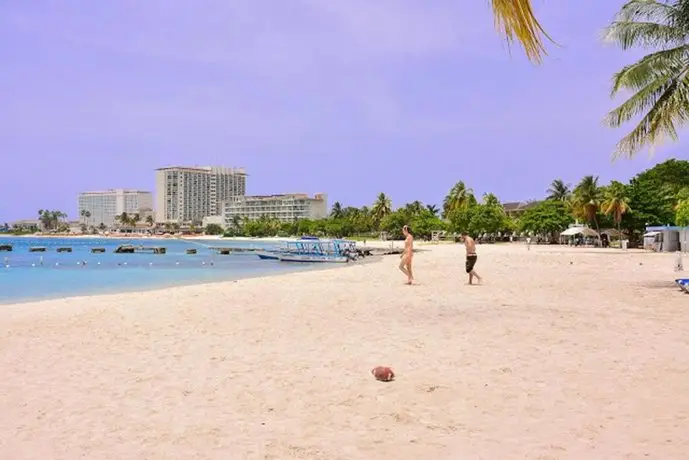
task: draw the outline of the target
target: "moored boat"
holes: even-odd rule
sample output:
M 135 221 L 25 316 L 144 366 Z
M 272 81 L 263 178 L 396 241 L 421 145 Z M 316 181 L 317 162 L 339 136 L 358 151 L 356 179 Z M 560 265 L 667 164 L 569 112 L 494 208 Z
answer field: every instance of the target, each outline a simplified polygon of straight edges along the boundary
M 287 254 L 278 256 L 281 262 L 315 263 L 346 263 L 350 260 L 348 257 L 342 256 L 320 255 L 318 254 Z

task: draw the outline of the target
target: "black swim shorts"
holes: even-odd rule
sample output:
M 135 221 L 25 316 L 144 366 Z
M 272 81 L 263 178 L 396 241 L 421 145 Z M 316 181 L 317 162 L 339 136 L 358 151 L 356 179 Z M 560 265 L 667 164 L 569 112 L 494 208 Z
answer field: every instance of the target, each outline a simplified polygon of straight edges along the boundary
M 466 270 L 466 273 L 470 273 L 473 269 L 477 261 L 477 255 L 468 255 L 466 258 L 466 262 L 465 266 Z

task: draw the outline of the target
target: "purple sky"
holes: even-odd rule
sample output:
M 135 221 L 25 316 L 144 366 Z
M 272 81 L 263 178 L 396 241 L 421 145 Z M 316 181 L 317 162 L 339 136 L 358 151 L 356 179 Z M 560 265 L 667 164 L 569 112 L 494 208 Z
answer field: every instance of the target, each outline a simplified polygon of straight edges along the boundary
M 415 199 L 438 204 L 456 180 L 463 180 L 478 193 L 495 192 L 503 201 L 540 198 L 554 177 L 574 182 L 585 174 L 600 174 L 601 180 L 624 179 L 668 157 L 687 158 L 678 145 L 664 145 L 651 159 L 645 151 L 634 160 L 610 161 L 614 144 L 627 131 L 606 129 L 600 121 L 614 103 L 608 96 L 611 73 L 638 56 L 600 43 L 599 35 L 623 2 L 612 0 L 535 0 L 542 23 L 562 47 L 553 48 L 543 67 L 529 64 L 518 47 L 510 53 L 494 31 L 488 0 L 450 0 L 438 3 L 421 0 L 146 0 L 54 1 L 45 0 L 1 0 L 0 5 L 0 153 L 0 222 L 35 217 L 38 208 L 62 209 L 75 218 L 77 192 L 105 188 L 154 189 L 154 168 L 173 164 L 246 166 L 249 194 L 326 191 L 331 200 L 353 205 L 370 204 L 381 190 L 389 194 L 396 206 Z

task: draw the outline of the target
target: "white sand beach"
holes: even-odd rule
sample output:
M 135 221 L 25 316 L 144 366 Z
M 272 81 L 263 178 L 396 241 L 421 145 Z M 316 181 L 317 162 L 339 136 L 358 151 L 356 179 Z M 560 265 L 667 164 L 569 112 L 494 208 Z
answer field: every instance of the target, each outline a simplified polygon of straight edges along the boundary
M 534 246 L 514 245 L 480 245 L 477 271 L 487 279 L 483 286 L 465 286 L 463 247 L 456 245 L 426 246 L 415 258 L 418 286 L 405 286 L 394 255 L 371 263 L 329 270 L 139 293 L 78 298 L 4 306 L 0 310 L 0 458 L 16 460 L 87 459 L 401 459 L 685 459 L 689 448 L 689 296 L 672 287 L 674 255 Z M 392 366 L 397 379 L 389 383 L 376 382 L 369 372 L 376 365 Z

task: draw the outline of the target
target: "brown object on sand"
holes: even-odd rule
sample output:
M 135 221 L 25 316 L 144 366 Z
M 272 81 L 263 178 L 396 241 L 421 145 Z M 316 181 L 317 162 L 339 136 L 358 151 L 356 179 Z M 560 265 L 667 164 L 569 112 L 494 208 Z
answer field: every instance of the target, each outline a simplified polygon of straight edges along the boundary
M 395 376 L 394 371 L 389 367 L 379 366 L 372 369 L 371 373 L 377 380 L 381 381 L 388 382 L 393 380 Z

